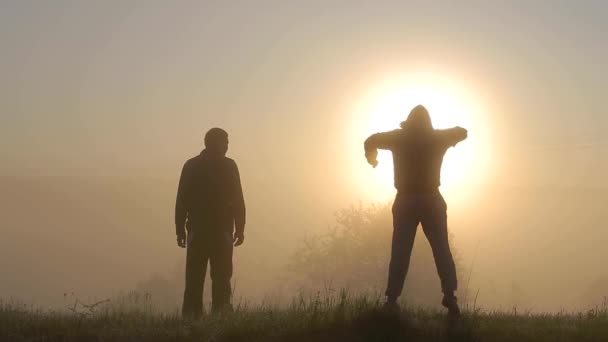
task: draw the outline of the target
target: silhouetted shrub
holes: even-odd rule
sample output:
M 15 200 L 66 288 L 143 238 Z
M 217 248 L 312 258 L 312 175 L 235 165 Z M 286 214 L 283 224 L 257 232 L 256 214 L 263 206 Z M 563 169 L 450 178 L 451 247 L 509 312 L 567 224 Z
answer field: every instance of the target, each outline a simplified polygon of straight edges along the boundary
M 382 295 L 386 284 L 392 237 L 392 220 L 391 207 L 387 205 L 380 206 L 374 205 L 366 207 L 360 205 L 339 211 L 336 215 L 336 225 L 330 228 L 326 233 L 310 236 L 303 240 L 289 262 L 288 268 L 304 291 L 329 291 L 345 288 L 354 293 L 374 291 Z M 407 302 L 416 305 L 437 305 L 441 294 L 439 281 L 430 247 L 421 229 L 419 229 L 416 237 L 404 293 Z M 462 274 L 454 248 L 452 247 L 459 274 Z

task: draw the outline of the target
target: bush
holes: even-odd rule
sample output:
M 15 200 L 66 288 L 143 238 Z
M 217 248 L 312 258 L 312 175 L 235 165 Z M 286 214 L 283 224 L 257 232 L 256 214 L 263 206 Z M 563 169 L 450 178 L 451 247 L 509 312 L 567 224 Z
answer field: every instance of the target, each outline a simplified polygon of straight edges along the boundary
M 388 273 L 392 234 L 392 220 L 391 207 L 387 205 L 374 205 L 367 207 L 360 205 L 339 211 L 336 215 L 336 225 L 323 234 L 315 235 L 305 238 L 291 258 L 288 268 L 305 292 L 319 289 L 330 290 L 346 288 L 355 293 L 365 293 L 372 292 L 383 293 Z M 417 233 L 404 292 L 405 297 L 409 304 L 436 306 L 441 295 L 440 284 L 430 247 L 421 230 Z M 457 270 L 462 271 L 456 257 Z

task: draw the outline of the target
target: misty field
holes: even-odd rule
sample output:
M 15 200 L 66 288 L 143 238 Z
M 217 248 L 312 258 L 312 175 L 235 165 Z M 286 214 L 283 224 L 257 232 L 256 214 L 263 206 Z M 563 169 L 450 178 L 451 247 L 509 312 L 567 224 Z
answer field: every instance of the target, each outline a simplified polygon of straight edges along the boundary
M 461 318 L 449 318 L 444 312 L 406 307 L 398 314 L 383 311 L 380 297 L 352 297 L 343 293 L 337 296 L 325 297 L 319 296 L 308 299 L 298 298 L 289 305 L 283 306 L 261 304 L 256 306 L 238 305 L 234 312 L 217 315 L 208 315 L 198 320 L 182 320 L 177 313 L 161 313 L 142 301 L 138 303 L 120 303 L 102 302 L 92 306 L 80 305 L 57 311 L 35 309 L 22 304 L 3 302 L 0 306 L 0 341 L 316 341 L 556 341 L 608 341 L 608 312 L 605 305 L 585 313 L 536 314 L 513 312 L 489 312 L 467 309 Z

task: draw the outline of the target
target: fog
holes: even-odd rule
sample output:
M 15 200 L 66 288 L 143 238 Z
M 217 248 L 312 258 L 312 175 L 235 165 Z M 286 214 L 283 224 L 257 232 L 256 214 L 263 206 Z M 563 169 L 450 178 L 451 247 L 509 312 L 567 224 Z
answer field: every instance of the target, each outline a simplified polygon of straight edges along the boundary
M 387 79 L 425 73 L 439 76 L 466 89 L 476 112 L 461 125 L 469 125 L 469 139 L 450 151 L 452 166 L 472 176 L 452 179 L 441 188 L 447 200 L 452 244 L 464 269 L 459 288 L 477 293 L 477 305 L 488 308 L 517 308 L 546 311 L 583 310 L 600 303 L 608 293 L 606 205 L 608 198 L 607 115 L 604 108 L 607 49 L 603 41 L 605 4 L 598 3 L 577 7 L 567 2 L 512 3 L 508 8 L 493 4 L 395 4 L 391 2 L 364 5 L 311 3 L 309 7 L 272 3 L 225 6 L 216 3 L 104 2 L 85 4 L 63 1 L 52 6 L 28 1 L 4 1 L 0 7 L 0 38 L 3 48 L 0 88 L 0 252 L 0 298 L 12 298 L 43 305 L 64 306 L 66 293 L 87 300 L 145 288 L 149 279 L 166 279 L 171 296 L 178 302 L 183 283 L 184 251 L 175 245 L 173 214 L 178 177 L 183 163 L 203 149 L 203 134 L 218 125 L 230 133 L 230 155 L 240 167 L 248 213 L 245 244 L 235 250 L 235 298 L 252 302 L 275 296 L 295 296 L 299 285 L 286 266 L 304 238 L 327 232 L 335 223 L 335 212 L 353 205 L 390 204 L 394 193 L 386 174 L 367 166 L 361 143 L 375 129 L 368 124 L 375 114 L 359 110 L 361 101 Z M 471 160 L 459 160 L 458 148 L 472 150 Z M 391 232 L 389 223 L 380 233 Z M 410 108 L 402 108 L 404 120 Z

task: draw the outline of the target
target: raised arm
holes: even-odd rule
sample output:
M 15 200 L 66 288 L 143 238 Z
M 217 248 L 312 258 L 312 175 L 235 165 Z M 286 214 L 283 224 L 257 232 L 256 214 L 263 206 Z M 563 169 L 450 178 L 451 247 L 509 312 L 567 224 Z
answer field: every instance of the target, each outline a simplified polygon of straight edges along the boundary
M 459 127 L 455 127 L 448 129 L 442 130 L 438 130 L 438 134 L 439 133 L 442 140 L 446 146 L 451 147 L 466 139 L 468 135 L 468 131 L 466 129 Z
M 375 167 L 378 165 L 377 157 L 378 153 L 377 149 L 385 149 L 389 150 L 393 148 L 396 144 L 399 130 L 394 131 L 372 134 L 364 143 L 365 155 L 369 164 Z

